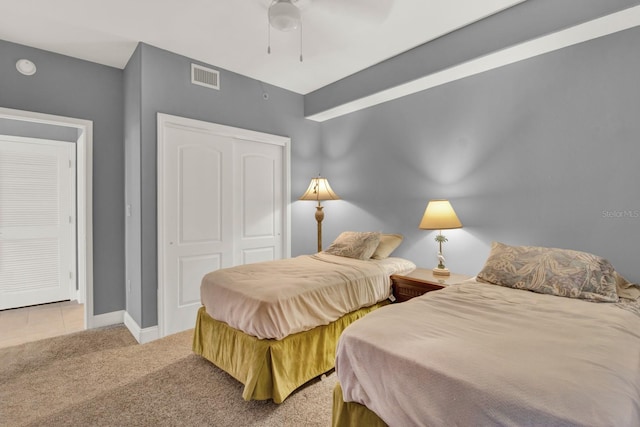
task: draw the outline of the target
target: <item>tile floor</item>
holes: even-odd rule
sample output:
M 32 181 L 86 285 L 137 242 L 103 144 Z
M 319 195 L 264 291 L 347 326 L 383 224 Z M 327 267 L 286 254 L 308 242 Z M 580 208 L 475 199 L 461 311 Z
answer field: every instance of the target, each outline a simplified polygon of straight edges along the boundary
M 84 307 L 76 301 L 64 301 L 62 302 L 54 303 L 22 308 L 5 310 L 0 311 L 0 348 L 7 347 L 37 340 L 84 330 Z

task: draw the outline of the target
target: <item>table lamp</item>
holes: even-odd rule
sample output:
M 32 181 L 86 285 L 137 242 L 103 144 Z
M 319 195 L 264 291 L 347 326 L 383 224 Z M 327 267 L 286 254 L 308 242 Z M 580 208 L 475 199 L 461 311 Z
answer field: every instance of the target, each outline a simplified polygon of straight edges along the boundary
M 305 193 L 301 196 L 299 200 L 308 200 L 317 201 L 315 216 L 317 223 L 317 242 L 318 252 L 322 252 L 322 226 L 321 224 L 324 218 L 323 208 L 320 202 L 326 200 L 340 200 L 340 198 L 331 188 L 326 178 L 319 176 L 315 178 L 312 178 L 309 186 Z
M 446 237 L 442 234 L 442 229 L 449 229 L 462 228 L 462 225 L 451 205 L 448 200 L 430 200 L 426 208 L 422 219 L 419 226 L 420 229 L 431 230 L 440 230 L 435 239 L 439 244 L 438 258 L 439 262 L 436 268 L 432 269 L 435 275 L 447 276 L 451 274 L 444 264 L 444 258 L 442 252 L 442 243 L 448 241 Z

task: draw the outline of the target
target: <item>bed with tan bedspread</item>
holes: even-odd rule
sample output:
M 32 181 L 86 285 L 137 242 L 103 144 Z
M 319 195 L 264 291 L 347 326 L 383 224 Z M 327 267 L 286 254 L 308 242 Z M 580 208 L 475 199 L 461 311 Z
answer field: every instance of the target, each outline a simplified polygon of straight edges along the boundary
M 204 276 L 201 287 L 201 296 L 203 304 L 198 314 L 193 345 L 194 352 L 204 357 L 244 384 L 243 399 L 248 400 L 272 399 L 279 404 L 299 386 L 333 368 L 335 360 L 335 350 L 339 336 L 349 324 L 389 302 L 391 275 L 407 273 L 416 267 L 411 261 L 394 257 L 358 259 L 322 253 L 240 266 L 214 271 Z
M 518 261 L 518 250 L 494 246 L 497 257 L 489 259 L 482 272 L 483 281 L 473 280 L 432 292 L 404 303 L 386 307 L 349 326 L 342 334 L 337 350 L 336 371 L 341 388 L 334 404 L 334 426 L 359 425 L 357 413 L 370 419 L 373 412 L 382 425 L 404 426 L 640 426 L 640 320 L 635 290 L 621 282 L 608 263 L 599 260 L 581 273 L 582 255 L 558 256 L 538 253 L 536 260 Z
M 289 335 L 311 329 L 320 325 L 326 325 L 344 315 L 387 299 L 390 294 L 390 275 L 410 271 L 416 267 L 413 263 L 402 258 L 392 257 L 379 260 L 372 259 L 362 260 L 322 253 L 303 255 L 293 258 L 245 265 L 213 271 L 203 278 L 201 288 L 201 298 L 206 311 L 213 319 L 222 321 L 234 328 L 261 339 L 281 339 Z

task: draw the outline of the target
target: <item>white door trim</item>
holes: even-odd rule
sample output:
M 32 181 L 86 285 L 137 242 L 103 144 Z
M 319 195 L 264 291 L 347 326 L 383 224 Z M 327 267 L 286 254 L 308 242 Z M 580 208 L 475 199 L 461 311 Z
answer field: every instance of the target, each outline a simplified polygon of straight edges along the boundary
M 93 302 L 93 256 L 92 193 L 92 156 L 93 122 L 88 120 L 53 115 L 0 107 L 0 118 L 74 128 L 78 130 L 78 137 L 76 142 L 77 206 L 77 261 L 78 275 L 77 279 L 79 292 L 78 301 L 84 303 L 84 325 L 86 330 L 94 327 Z
M 158 288 L 157 293 L 158 327 L 159 337 L 165 337 L 164 289 L 165 291 L 163 264 L 165 254 L 163 250 L 166 244 L 166 237 L 164 231 L 165 218 L 163 213 L 165 184 L 164 179 L 164 128 L 168 125 L 175 127 L 183 127 L 191 129 L 199 129 L 222 136 L 238 139 L 260 142 L 282 146 L 284 150 L 283 163 L 283 210 L 284 214 L 283 241 L 282 256 L 286 258 L 291 256 L 290 196 L 290 138 L 197 120 L 157 112 L 157 258 L 157 266 Z

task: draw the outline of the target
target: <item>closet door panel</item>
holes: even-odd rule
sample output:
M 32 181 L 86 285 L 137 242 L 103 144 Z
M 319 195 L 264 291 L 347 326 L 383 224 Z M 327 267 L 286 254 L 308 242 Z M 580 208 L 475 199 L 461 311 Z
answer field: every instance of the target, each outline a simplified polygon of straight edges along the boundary
M 160 273 L 163 277 L 163 294 L 164 334 L 166 335 L 194 327 L 197 311 L 200 306 L 200 285 L 203 276 L 212 270 L 233 266 L 233 221 L 232 164 L 233 150 L 232 139 L 215 135 L 197 128 L 167 126 L 163 132 L 163 187 L 162 208 L 163 216 L 162 227 L 163 241 Z
M 283 148 L 276 145 L 245 141 L 238 141 L 235 146 L 235 163 L 236 189 L 234 193 L 238 196 L 235 202 L 237 215 L 236 234 L 236 260 L 238 264 L 243 264 L 278 259 L 282 257 L 283 203 L 283 179 L 282 174 Z

